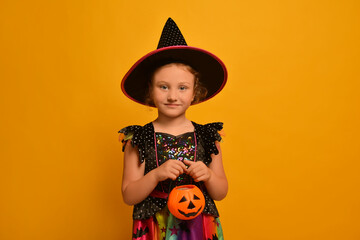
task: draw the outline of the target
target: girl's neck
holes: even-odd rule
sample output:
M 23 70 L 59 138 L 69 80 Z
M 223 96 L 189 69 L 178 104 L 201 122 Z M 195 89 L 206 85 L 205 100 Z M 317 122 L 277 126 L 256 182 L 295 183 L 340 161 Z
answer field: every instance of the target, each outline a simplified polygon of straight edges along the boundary
M 159 114 L 158 118 L 152 122 L 156 132 L 161 132 L 168 133 L 174 135 L 178 135 L 186 132 L 190 132 L 194 131 L 194 127 L 191 121 L 186 118 L 185 115 L 175 118 L 170 118 Z

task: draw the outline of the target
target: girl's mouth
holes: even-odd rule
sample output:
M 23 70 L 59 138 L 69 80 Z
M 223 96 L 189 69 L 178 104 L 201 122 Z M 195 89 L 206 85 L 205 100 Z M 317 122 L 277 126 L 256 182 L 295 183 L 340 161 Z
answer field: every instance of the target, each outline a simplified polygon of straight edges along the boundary
M 180 105 L 178 104 L 164 104 L 168 107 L 178 107 Z

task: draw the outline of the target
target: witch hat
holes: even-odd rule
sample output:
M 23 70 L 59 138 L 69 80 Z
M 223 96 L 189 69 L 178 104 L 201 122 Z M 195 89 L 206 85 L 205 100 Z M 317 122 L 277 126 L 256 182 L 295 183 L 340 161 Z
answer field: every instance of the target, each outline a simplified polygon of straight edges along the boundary
M 145 101 L 146 99 L 148 86 L 152 73 L 159 67 L 168 63 L 175 62 L 180 62 L 189 65 L 200 73 L 200 81 L 202 84 L 208 91 L 207 95 L 202 101 L 206 101 L 214 96 L 222 90 L 227 80 L 227 71 L 223 62 L 215 55 L 205 50 L 199 48 L 188 46 L 180 30 L 174 21 L 169 17 L 164 27 L 158 44 L 157 49 L 145 55 L 134 64 L 126 74 L 122 80 L 121 86 L 124 94 L 131 99 L 136 102 L 146 105 Z

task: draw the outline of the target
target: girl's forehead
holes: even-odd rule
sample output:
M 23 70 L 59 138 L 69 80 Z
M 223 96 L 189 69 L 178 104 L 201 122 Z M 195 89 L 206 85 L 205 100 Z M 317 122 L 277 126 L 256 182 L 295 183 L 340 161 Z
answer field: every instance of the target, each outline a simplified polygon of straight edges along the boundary
M 185 71 L 191 73 L 189 69 L 189 66 L 186 65 L 181 63 L 170 63 L 165 65 L 164 65 L 155 70 L 155 74 L 161 71 Z
M 191 73 L 186 67 L 186 66 L 181 65 L 169 64 L 159 68 L 154 74 L 153 79 L 154 82 L 164 81 L 167 82 L 180 82 L 178 81 L 193 83 L 195 75 Z

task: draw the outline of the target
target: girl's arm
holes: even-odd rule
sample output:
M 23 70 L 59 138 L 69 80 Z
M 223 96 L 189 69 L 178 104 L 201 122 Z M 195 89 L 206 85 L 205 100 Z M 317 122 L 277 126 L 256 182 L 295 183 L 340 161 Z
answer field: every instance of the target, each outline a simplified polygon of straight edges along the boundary
M 214 200 L 218 201 L 223 199 L 227 195 L 228 189 L 228 184 L 223 165 L 222 160 L 222 154 L 220 145 L 217 141 L 216 144 L 219 152 L 217 155 L 211 154 L 212 160 L 208 167 L 202 162 L 195 162 L 184 160 L 185 164 L 190 166 L 189 167 L 186 172 L 193 177 L 196 182 L 203 181 L 210 196 Z
M 163 181 L 169 178 L 175 180 L 179 175 L 183 173 L 186 168 L 182 162 L 173 160 L 169 160 L 157 168 L 144 175 L 145 165 L 139 161 L 139 155 L 137 147 L 133 147 L 129 140 L 126 144 L 124 154 L 124 167 L 123 171 L 122 192 L 123 198 L 125 203 L 129 205 L 134 205 L 144 200 L 155 188 L 159 181 Z

